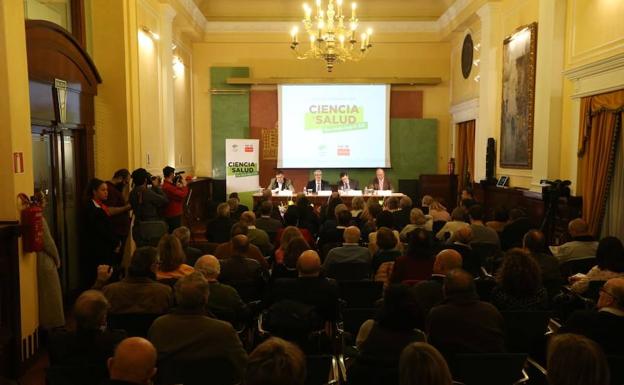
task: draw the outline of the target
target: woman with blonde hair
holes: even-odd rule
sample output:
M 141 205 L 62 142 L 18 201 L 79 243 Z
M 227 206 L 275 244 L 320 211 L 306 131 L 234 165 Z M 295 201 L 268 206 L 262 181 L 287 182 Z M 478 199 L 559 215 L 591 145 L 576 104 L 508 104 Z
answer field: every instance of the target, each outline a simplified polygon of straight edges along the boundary
M 185 261 L 185 255 L 180 240 L 176 237 L 170 234 L 166 234 L 161 237 L 158 245 L 159 259 L 159 267 L 156 275 L 158 280 L 167 279 L 178 279 L 194 272 L 194 268 L 184 263 Z
M 610 372 L 606 356 L 597 343 L 583 336 L 574 334 L 560 334 L 552 338 L 548 346 L 547 361 L 547 371 L 548 383 L 551 385 L 606 385 L 610 384 Z
M 399 385 L 450 385 L 453 383 L 451 373 L 445 360 L 439 351 L 429 344 L 422 342 L 414 342 L 406 347 L 401 354 L 399 364 Z
M 447 222 L 451 220 L 451 216 L 448 211 L 446 207 L 441 204 L 439 200 L 433 200 L 429 206 L 429 214 L 432 218 L 433 221 L 445 221 Z

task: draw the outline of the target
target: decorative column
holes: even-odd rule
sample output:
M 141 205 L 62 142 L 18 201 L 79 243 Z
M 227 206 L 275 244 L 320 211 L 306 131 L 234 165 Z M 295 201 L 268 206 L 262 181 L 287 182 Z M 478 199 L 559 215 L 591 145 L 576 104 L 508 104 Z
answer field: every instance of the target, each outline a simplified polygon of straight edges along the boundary
M 498 79 L 501 75 L 501 54 L 502 40 L 501 5 L 497 3 L 485 3 L 477 12 L 481 22 L 480 72 L 478 114 L 479 123 L 476 127 L 475 138 L 475 182 L 486 178 L 485 172 L 486 164 L 487 138 L 495 136 L 496 131 L 500 126 L 499 112 L 500 108 L 499 83 Z
M 175 167 L 175 133 L 174 88 L 173 69 L 172 65 L 173 59 L 172 49 L 173 39 L 172 23 L 177 13 L 172 6 L 168 4 L 160 4 L 160 48 L 161 71 L 162 75 L 161 84 L 162 93 L 161 108 L 162 126 L 165 142 L 163 146 L 163 158 L 169 166 Z
M 533 140 L 533 168 L 531 184 L 531 190 L 541 191 L 540 180 L 545 179 L 559 179 L 561 146 L 560 142 L 562 115 L 562 98 L 564 59 L 566 0 L 552 0 L 539 2 L 538 35 L 536 65 L 536 75 Z

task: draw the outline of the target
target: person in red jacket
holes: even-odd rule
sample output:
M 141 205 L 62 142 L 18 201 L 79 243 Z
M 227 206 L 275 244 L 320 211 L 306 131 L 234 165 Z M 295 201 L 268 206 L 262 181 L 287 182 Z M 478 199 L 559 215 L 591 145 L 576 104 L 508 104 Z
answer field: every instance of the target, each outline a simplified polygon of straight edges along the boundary
M 188 188 L 185 179 L 179 175 L 176 177 L 174 168 L 169 166 L 163 167 L 164 182 L 162 186 L 162 189 L 170 202 L 164 207 L 163 215 L 168 227 L 170 234 L 177 228 L 181 226 L 181 222 L 183 210 L 184 201 L 188 193 Z

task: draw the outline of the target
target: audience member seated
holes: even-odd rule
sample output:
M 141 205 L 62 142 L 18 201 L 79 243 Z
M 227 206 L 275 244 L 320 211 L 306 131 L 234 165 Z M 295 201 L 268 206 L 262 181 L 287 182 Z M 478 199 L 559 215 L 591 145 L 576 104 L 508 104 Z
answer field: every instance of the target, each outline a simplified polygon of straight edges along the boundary
M 503 251 L 516 247 L 521 247 L 524 235 L 532 228 L 529 220 L 523 210 L 516 208 L 509 211 L 509 221 L 504 227 L 500 235 L 501 247 Z
M 475 200 L 473 192 L 471 188 L 463 188 L 460 197 L 461 206 L 467 211 L 474 205 L 478 202 Z
M 301 254 L 297 262 L 298 279 L 280 279 L 276 280 L 269 294 L 267 301 L 267 306 L 283 300 L 290 300 L 314 306 L 319 316 L 328 321 L 333 321 L 337 319 L 338 310 L 339 288 L 335 280 L 330 279 L 320 276 L 321 266 L 320 258 L 317 252 L 312 250 L 308 250 Z
M 358 226 L 358 228 L 361 221 L 361 215 L 363 211 L 365 206 L 365 202 L 363 197 L 359 196 L 354 196 L 351 202 L 351 211 L 352 219 Z
M 171 287 L 156 281 L 156 274 L 158 267 L 157 249 L 149 246 L 144 246 L 135 250 L 129 264 L 126 277 L 120 281 L 103 286 L 112 272 L 105 265 L 98 267 L 98 280 L 94 288 L 102 286 L 102 291 L 110 304 L 110 314 L 140 313 L 147 314 L 165 314 L 173 303 L 173 297 Z
M 483 222 L 483 209 L 481 205 L 475 204 L 470 207 L 468 211 L 472 233 L 472 243 L 487 244 L 492 244 L 500 247 L 500 240 L 497 232 L 489 227 L 485 226 Z
M 572 239 L 571 241 L 565 243 L 560 246 L 551 246 L 550 249 L 554 256 L 558 258 L 560 263 L 573 259 L 592 257 L 596 256 L 598 244 L 593 236 L 589 234 L 589 228 L 586 222 L 580 218 L 576 218 L 569 222 L 568 227 L 568 231 Z
M 616 354 L 620 355 L 624 353 L 624 278 L 613 278 L 608 280 L 600 291 L 597 306 L 597 310 L 581 310 L 572 314 L 559 331 L 561 333 L 571 333 L 582 334 L 598 343 L 607 354 Z
M 297 260 L 302 253 L 307 250 L 311 250 L 311 248 L 307 242 L 301 237 L 296 237 L 289 242 L 286 246 L 284 252 L 284 256 L 283 265 L 290 269 L 296 269 Z
M 436 238 L 441 241 L 452 238 L 455 232 L 462 228 L 469 228 L 469 224 L 465 222 L 465 211 L 462 207 L 458 207 L 453 210 L 451 217 L 452 220 L 445 223 L 443 227 L 440 229 L 436 235 Z
M 302 232 L 296 226 L 290 225 L 285 228 L 280 230 L 277 235 L 276 248 L 274 255 L 274 264 L 284 264 L 284 258 L 285 250 L 289 242 L 296 238 L 303 238 Z
M 420 228 L 425 230 L 431 232 L 433 223 L 431 216 L 425 215 L 421 209 L 417 208 L 411 209 L 409 218 L 411 222 L 403 228 L 400 233 L 400 240 L 403 242 L 407 242 L 407 237 L 410 232 L 416 229 Z
M 317 234 L 320 226 L 318 217 L 314 211 L 313 207 L 311 203 L 303 194 L 299 194 L 297 197 L 295 206 L 297 210 L 297 222 L 296 226 L 300 228 L 300 229 L 305 228 L 313 235 Z
M 389 196 L 384 200 L 383 209 L 387 211 L 394 214 L 395 212 L 399 211 L 400 207 L 399 206 L 399 200 L 400 199 L 395 196 Z M 393 222 L 394 224 L 394 220 L 393 218 Z
M 389 283 L 395 260 L 401 255 L 400 251 L 396 249 L 396 245 L 397 241 L 392 230 L 386 227 L 381 227 L 377 232 L 377 240 L 378 250 L 373 257 L 372 262 L 372 267 L 371 271 L 375 280 L 380 282 Z
M 255 245 L 260 249 L 263 254 L 267 256 L 271 254 L 273 250 L 273 246 L 267 232 L 256 227 L 256 218 L 255 214 L 251 211 L 246 211 L 241 215 L 240 219 L 240 223 L 248 227 L 248 231 L 247 236 L 251 244 Z
M 400 283 L 406 280 L 427 280 L 431 275 L 434 261 L 433 257 L 435 253 L 432 244 L 430 233 L 422 229 L 416 229 L 409 234 L 408 241 L 408 246 L 406 254 L 396 259 L 390 280 L 393 283 Z
M 186 259 L 185 257 L 186 262 L 190 265 L 194 265 L 198 258 L 202 257 L 202 251 L 199 249 L 190 246 L 191 233 L 189 228 L 185 226 L 182 226 L 177 228 L 173 231 L 172 235 L 176 236 L 180 240 Z
M 218 243 L 228 242 L 230 238 L 230 232 L 232 227 L 235 222 L 231 217 L 230 206 L 228 203 L 222 203 L 217 206 L 217 217 L 207 222 L 206 227 L 206 239 L 211 242 Z
M 264 279 L 264 268 L 255 260 L 246 257 L 251 246 L 248 239 L 245 235 L 240 234 L 233 237 L 231 242 L 233 247 L 233 254 L 228 258 L 221 261 L 221 280 L 226 283 L 251 282 L 256 282 L 258 286 L 262 286 Z
M 542 281 L 543 284 L 548 293 L 548 297 L 551 298 L 560 291 L 563 282 L 557 258 L 546 252 L 545 237 L 541 231 L 537 230 L 531 230 L 523 237 L 523 242 L 524 248 L 530 252 L 532 257 L 536 260 L 540 268 Z
M 608 385 L 611 383 L 610 378 L 610 372 L 607 360 L 604 353 L 596 343 L 589 339 L 583 336 L 574 334 L 561 334 L 552 338 L 549 344 L 547 356 L 547 372 L 548 384 L 553 385 Z
M 268 269 L 269 265 L 259 248 L 253 244 L 249 244 L 249 246 L 245 252 L 244 257 L 257 261 L 263 268 Z M 215 249 L 215 256 L 221 260 L 230 258 L 234 254 L 234 250 L 232 240 L 221 244 Z M 243 235 L 247 236 L 248 232 L 248 228 L 245 224 L 237 223 L 232 226 L 230 234 L 232 238 L 238 235 Z
M 606 281 L 610 279 L 624 276 L 624 248 L 621 241 L 615 237 L 605 237 L 599 242 L 596 254 L 596 266 L 592 267 L 590 271 L 586 274 L 577 274 L 569 278 L 571 284 L 571 288 L 574 292 L 581 293 L 586 292 L 591 281 Z
M 450 243 L 445 247 L 458 251 L 462 255 L 463 263 L 463 268 L 473 275 L 478 277 L 481 273 L 481 264 L 480 257 L 474 253 L 470 244 L 472 240 L 472 229 L 469 227 L 463 227 L 456 231 L 453 235 L 451 239 L 449 239 Z
M 490 221 L 486 222 L 486 226 L 494 230 L 499 234 L 502 232 L 509 219 L 507 210 L 501 207 L 494 210 L 494 219 Z
M 114 356 L 108 359 L 108 368 L 110 379 L 104 382 L 103 385 L 145 385 L 152 384 L 152 379 L 156 373 L 156 368 L 157 352 L 153 345 L 146 339 L 139 337 L 132 337 L 122 340 L 115 350 Z
M 446 207 L 438 200 L 432 200 L 428 207 L 428 213 L 432 218 L 433 221 L 441 221 L 448 222 L 452 220 L 451 216 L 448 212 Z
M 304 385 L 306 378 L 306 362 L 305 355 L 297 345 L 277 337 L 271 337 L 256 347 L 249 356 L 244 383 L 246 385 Z
M 229 323 L 205 316 L 205 308 L 208 302 L 209 294 L 209 284 L 200 272 L 195 272 L 178 280 L 175 286 L 176 301 L 178 306 L 174 312 L 157 318 L 152 325 L 148 333 L 148 337 L 158 352 L 159 364 L 165 364 L 172 361 L 196 360 L 216 358 L 220 357 L 229 360 L 242 380 L 247 360 L 247 355 L 234 329 Z
M 189 274 L 194 271 L 193 267 L 186 264 L 185 261 L 185 255 L 180 242 L 177 237 L 165 233 L 158 244 L 159 263 L 159 267 L 156 275 L 158 280 L 169 279 L 177 279 Z
M 271 215 L 274 209 L 274 204 L 269 201 L 264 201 L 260 206 L 260 217 L 256 219 L 256 227 L 261 230 L 265 231 L 270 237 L 273 236 L 274 237 L 277 233 L 283 226 L 281 221 L 272 217 Z M 269 240 L 274 241 L 274 238 Z
M 411 212 L 413 205 L 413 203 L 410 197 L 406 195 L 401 197 L 399 204 L 399 210 L 393 212 L 394 218 L 395 230 L 402 231 L 405 226 L 411 223 Z
M 399 385 L 453 385 L 452 376 L 448 366 L 443 356 L 432 346 L 423 342 L 416 342 L 407 346 L 401 354 L 399 364 Z
M 386 227 L 394 230 L 394 218 L 391 211 L 384 210 L 376 216 L 375 221 L 375 229 L 378 229 L 382 227 Z M 378 248 L 376 241 L 376 231 L 368 233 L 368 247 L 372 256 L 374 254 L 377 252 Z M 397 240 L 397 249 L 402 251 L 402 244 L 400 240 L 399 231 L 393 230 L 394 235 Z
M 379 214 L 384 210 L 376 199 L 367 199 L 365 207 L 360 217 L 361 220 L 360 227 L 362 234 L 362 240 L 366 242 L 369 238 L 369 233 L 376 231 L 376 219 Z
M 230 208 L 231 218 L 235 221 L 239 221 L 240 217 L 245 211 L 249 211 L 249 207 L 240 203 L 240 199 L 237 192 L 233 192 L 229 195 L 227 203 L 229 204 Z M 271 193 L 269 190 L 268 196 L 271 197 Z M 265 196 L 263 191 L 263 200 Z
M 251 314 L 250 310 L 247 305 L 243 302 L 235 288 L 225 284 L 220 283 L 218 279 L 221 272 L 221 266 L 218 259 L 212 255 L 205 255 L 198 259 L 195 265 L 195 270 L 203 274 L 204 278 L 208 281 L 210 294 L 208 298 L 207 307 L 210 312 L 219 318 L 230 322 L 236 324 L 241 321 L 247 320 Z
M 364 322 L 360 328 L 356 339 L 356 343 L 359 353 L 348 370 L 347 376 L 350 383 L 359 384 L 387 384 L 396 383 L 396 374 L 399 364 L 399 360 L 401 353 L 406 346 L 413 342 L 424 342 L 426 338 L 423 332 L 418 329 L 423 327 L 423 318 L 422 313 L 411 296 L 407 287 L 402 285 L 392 285 L 385 291 L 383 305 L 375 320 L 371 319 Z
M 348 264 L 359 263 L 366 264 L 370 268 L 372 257 L 368 249 L 359 245 L 360 231 L 356 226 L 350 226 L 345 229 L 343 234 L 344 242 L 342 246 L 331 249 L 327 255 L 323 264 L 323 269 L 327 272 L 332 264 L 350 263 Z
M 444 285 L 444 293 L 445 299 L 442 304 L 431 309 L 426 321 L 426 329 L 429 342 L 441 352 L 452 366 L 453 359 L 456 354 L 467 353 L 504 353 L 505 345 L 504 320 L 501 314 L 492 304 L 480 301 L 477 294 L 472 276 L 467 271 L 456 269 L 451 271 L 446 275 Z
M 126 337 L 125 332 L 118 330 L 106 330 L 109 303 L 103 294 L 96 290 L 87 290 L 78 297 L 74 305 L 75 330 L 56 329 L 51 332 L 48 350 L 51 366 L 101 366 L 104 371 L 107 359 L 112 356 L 116 345 Z
M 322 205 L 319 211 L 319 217 L 321 225 L 321 232 L 328 221 L 330 226 L 336 226 L 336 217 L 337 213 L 336 211 L 336 207 L 344 204 L 338 192 L 332 192 L 328 198 L 327 203 Z M 346 209 L 346 205 L 340 208 L 342 209 Z
M 444 300 L 443 288 L 444 280 L 448 272 L 462 267 L 462 257 L 456 250 L 450 249 L 446 249 L 441 251 L 436 255 L 431 276 L 428 280 L 420 282 L 413 286 L 411 290 L 414 295 L 416 300 L 426 317 L 434 306 L 438 305 Z
M 295 206 L 289 206 L 284 215 L 284 222 L 287 227 L 293 227 L 298 229 L 301 235 L 308 243 L 313 248 L 315 241 L 311 231 L 307 227 L 299 225 L 299 209 Z M 276 239 L 276 247 L 280 245 L 281 240 L 284 229 L 280 229 L 277 234 Z
M 532 258 L 528 252 L 518 248 L 510 250 L 506 253 L 501 267 L 497 274 L 497 283 L 492 292 L 492 302 L 500 311 L 532 311 L 545 310 L 548 305 L 548 296 L 546 291 L 542 284 L 540 269 L 538 263 Z
M 325 222 L 319 235 L 318 248 L 321 250 L 328 245 L 334 244 L 342 242 L 345 229 L 351 224 L 351 215 L 346 206 L 341 204 L 336 207 L 337 211 L 336 215 L 337 219 L 335 222 L 333 220 Z

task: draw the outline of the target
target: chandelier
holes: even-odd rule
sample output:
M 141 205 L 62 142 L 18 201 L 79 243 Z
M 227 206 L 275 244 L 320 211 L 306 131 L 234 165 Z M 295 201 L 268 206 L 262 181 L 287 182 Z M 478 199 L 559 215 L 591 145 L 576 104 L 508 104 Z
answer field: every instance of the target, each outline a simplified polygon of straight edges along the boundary
M 372 46 L 370 39 L 372 32 L 370 28 L 360 35 L 360 42 L 356 40 L 358 24 L 356 13 L 357 3 L 351 3 L 351 18 L 345 18 L 342 9 L 343 0 L 328 0 L 326 12 L 322 7 L 322 0 L 316 0 L 316 14 L 312 16 L 313 10 L 306 2 L 303 6 L 305 15 L 302 21 L 306 33 L 309 37 L 309 48 L 303 52 L 299 48 L 298 29 L 295 25 L 291 31 L 291 48 L 299 59 L 321 59 L 325 61 L 328 72 L 332 72 L 334 64 L 349 61 L 358 61 L 363 58 Z

